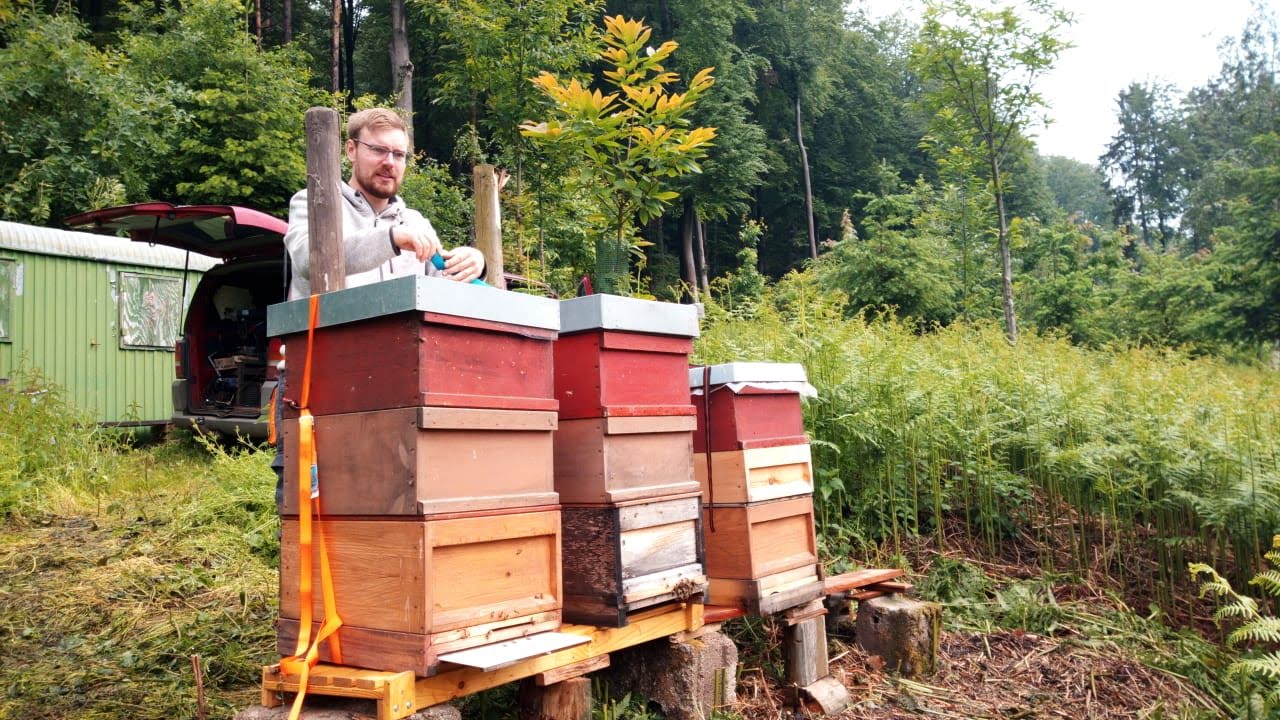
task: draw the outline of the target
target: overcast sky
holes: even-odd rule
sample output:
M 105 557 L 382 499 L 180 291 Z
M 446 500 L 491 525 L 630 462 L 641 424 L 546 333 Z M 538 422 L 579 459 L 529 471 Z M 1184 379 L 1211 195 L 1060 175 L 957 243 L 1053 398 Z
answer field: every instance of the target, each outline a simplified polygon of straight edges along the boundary
M 1250 12 L 1250 0 L 1059 0 L 1058 5 L 1074 14 L 1076 19 L 1066 38 L 1075 45 L 1061 56 L 1055 70 L 1039 86 L 1048 103 L 1052 125 L 1037 132 L 1041 155 L 1061 155 L 1094 164 L 1116 131 L 1115 102 L 1118 93 L 1134 81 L 1158 81 L 1173 84 L 1183 91 L 1205 83 L 1219 71 L 1218 42 L 1239 35 Z M 897 0 L 853 0 L 862 3 L 875 17 L 901 9 L 909 18 L 918 18 L 920 3 Z M 1266 0 L 1273 13 L 1280 12 L 1280 0 Z

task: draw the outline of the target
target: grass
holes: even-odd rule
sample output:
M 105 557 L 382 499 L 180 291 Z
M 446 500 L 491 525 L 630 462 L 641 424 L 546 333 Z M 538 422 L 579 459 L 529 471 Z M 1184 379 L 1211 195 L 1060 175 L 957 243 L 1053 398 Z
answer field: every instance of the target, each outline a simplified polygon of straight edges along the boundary
M 249 449 L 231 450 L 186 439 L 138 449 L 75 419 L 56 398 L 56 389 L 38 396 L 11 390 L 0 396 L 0 402 L 31 403 L 18 414 L 0 416 L 0 442 L 32 449 L 2 456 L 0 472 L 24 476 L 20 486 L 5 484 L 6 522 L 0 532 L 0 687 L 0 718 L 153 718 L 194 717 L 198 713 L 191 656 L 200 655 L 210 717 L 224 717 L 256 700 L 255 684 L 262 664 L 273 658 L 277 553 L 274 483 L 267 454 Z

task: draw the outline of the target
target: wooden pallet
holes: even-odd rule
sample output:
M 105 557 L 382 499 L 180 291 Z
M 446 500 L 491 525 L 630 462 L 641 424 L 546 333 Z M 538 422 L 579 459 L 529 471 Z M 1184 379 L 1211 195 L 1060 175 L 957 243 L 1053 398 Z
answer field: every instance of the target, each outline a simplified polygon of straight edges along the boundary
M 310 694 L 372 700 L 376 702 L 378 720 L 399 720 L 415 713 L 414 672 L 408 671 L 395 673 L 340 666 L 320 664 L 311 670 L 306 690 Z M 284 673 L 279 664 L 263 666 L 261 702 L 263 706 L 270 708 L 285 704 L 284 693 L 297 693 L 300 687 L 300 677 L 295 674 Z
M 569 648 L 532 657 L 507 666 L 489 670 L 443 664 L 436 676 L 416 679 L 412 671 L 394 673 L 323 664 L 312 669 L 306 692 L 310 695 L 369 699 L 377 702 L 377 720 L 399 720 L 425 708 L 528 677 L 542 678 L 545 683 L 561 676 L 569 677 L 606 665 L 610 653 L 660 638 L 698 630 L 703 626 L 703 604 L 674 603 L 633 614 L 625 628 L 609 628 L 579 625 L 563 625 L 558 632 L 586 637 L 586 642 Z M 283 674 L 277 664 L 264 666 L 262 674 L 262 701 L 264 706 L 275 707 L 284 703 L 283 693 L 296 693 L 299 689 L 299 677 Z

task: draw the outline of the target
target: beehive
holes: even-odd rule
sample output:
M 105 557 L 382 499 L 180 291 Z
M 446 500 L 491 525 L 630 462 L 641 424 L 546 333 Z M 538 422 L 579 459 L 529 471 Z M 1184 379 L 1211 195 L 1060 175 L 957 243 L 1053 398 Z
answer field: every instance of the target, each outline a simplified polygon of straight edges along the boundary
M 308 300 L 270 307 L 268 334 L 286 338 L 290 365 L 288 397 L 298 399 L 306 361 L 311 361 L 310 410 L 315 417 L 316 477 L 336 595 L 344 664 L 431 676 L 444 654 L 559 628 L 561 618 L 560 512 L 552 474 L 553 433 L 557 424 L 551 361 L 559 317 L 555 301 L 425 277 L 406 277 L 322 295 L 314 339 L 308 348 Z M 298 534 L 298 501 L 298 462 L 298 420 L 285 420 L 286 484 L 281 550 L 279 645 L 282 653 L 292 652 L 299 629 L 301 543 Z M 319 620 L 322 601 L 318 585 L 312 601 Z

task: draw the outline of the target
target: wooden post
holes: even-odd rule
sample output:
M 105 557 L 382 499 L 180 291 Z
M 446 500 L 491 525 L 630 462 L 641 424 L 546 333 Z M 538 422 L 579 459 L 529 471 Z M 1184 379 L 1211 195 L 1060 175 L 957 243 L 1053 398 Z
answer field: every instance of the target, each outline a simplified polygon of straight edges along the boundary
M 521 720 L 590 720 L 592 716 L 592 695 L 590 678 L 583 676 L 567 679 L 548 686 L 538 686 L 532 678 L 522 681 L 518 694 Z
M 477 164 L 473 171 L 473 188 L 475 207 L 475 225 L 476 245 L 484 255 L 486 263 L 485 281 L 496 288 L 505 289 L 499 197 L 499 186 L 497 172 L 492 164 Z
M 786 678 L 788 682 L 799 687 L 806 687 L 829 675 L 828 666 L 827 643 L 824 617 L 818 616 L 801 621 L 786 628 L 785 636 L 786 640 L 784 651 Z
M 339 150 L 339 114 L 331 108 L 312 107 L 305 113 L 305 126 L 307 141 L 307 178 L 309 253 L 309 269 L 312 292 L 318 294 L 343 289 L 345 285 L 345 259 L 342 236 L 342 227 Z

